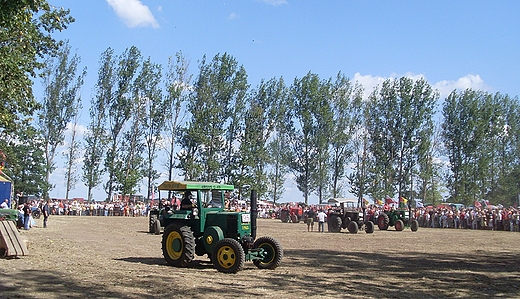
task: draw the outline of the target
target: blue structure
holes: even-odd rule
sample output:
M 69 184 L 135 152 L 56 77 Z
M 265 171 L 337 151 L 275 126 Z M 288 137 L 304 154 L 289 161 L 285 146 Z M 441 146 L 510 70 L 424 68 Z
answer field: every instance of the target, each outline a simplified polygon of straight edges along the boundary
M 2 202 L 6 199 L 8 199 L 8 202 L 10 208 L 12 204 L 12 197 L 11 199 L 12 191 L 12 182 L 0 174 L 0 203 Z

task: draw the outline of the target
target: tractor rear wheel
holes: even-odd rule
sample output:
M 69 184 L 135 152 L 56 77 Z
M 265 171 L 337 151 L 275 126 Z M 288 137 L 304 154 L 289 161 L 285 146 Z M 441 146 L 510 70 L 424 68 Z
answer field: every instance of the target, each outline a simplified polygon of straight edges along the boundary
M 373 233 L 374 231 L 375 226 L 373 222 L 372 221 L 368 221 L 365 225 L 365 232 L 368 233 Z
M 412 219 L 414 220 L 411 220 L 410 227 L 413 232 L 416 232 L 418 230 L 419 224 L 417 220 L 416 219 Z
M 254 243 L 253 248 L 260 248 L 264 249 L 265 255 L 263 259 L 259 260 L 254 260 L 253 262 L 258 268 L 263 269 L 274 269 L 278 267 L 281 263 L 283 255 L 283 251 L 281 246 L 279 242 L 275 239 L 271 237 L 261 237 L 256 239 Z
M 341 229 L 342 221 L 341 217 L 340 217 L 337 215 L 331 215 L 330 219 L 328 222 L 328 230 L 331 232 L 335 233 L 339 233 Z
M 347 216 L 342 223 L 341 228 L 345 229 L 347 228 L 349 223 L 351 222 L 351 218 Z
M 357 234 L 359 229 L 359 227 L 357 223 L 358 222 L 353 221 L 350 221 L 349 225 L 348 223 L 348 231 L 352 234 Z
M 299 219 L 297 215 L 296 214 L 292 214 L 291 217 L 292 224 L 293 223 L 299 223 Z
M 396 220 L 396 221 L 394 225 L 396 231 L 402 231 L 404 228 L 404 222 L 400 219 Z
M 282 210 L 280 213 L 280 218 L 282 222 L 287 223 L 289 220 L 289 212 L 286 210 Z
M 165 230 L 162 239 L 162 245 L 163 255 L 167 263 L 172 266 L 181 267 L 187 266 L 194 258 L 195 246 L 195 241 L 192 230 L 187 226 L 179 226 L 171 223 Z
M 230 273 L 236 273 L 242 269 L 244 265 L 245 259 L 245 254 L 243 249 L 241 245 L 237 240 L 229 238 L 225 238 L 217 242 L 215 245 L 212 257 L 212 260 L 215 267 L 219 272 Z
M 380 214 L 377 219 L 378 224 L 378 228 L 381 230 L 387 230 L 389 225 L 389 219 L 388 215 L 383 213 L 384 214 Z

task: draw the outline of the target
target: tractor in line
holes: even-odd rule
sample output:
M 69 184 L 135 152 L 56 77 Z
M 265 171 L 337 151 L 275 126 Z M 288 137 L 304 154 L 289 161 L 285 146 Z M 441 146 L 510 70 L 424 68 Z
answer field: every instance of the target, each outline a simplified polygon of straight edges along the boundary
M 359 201 L 355 199 L 336 199 L 338 202 L 338 206 L 332 209 L 329 213 L 327 221 L 329 232 L 339 233 L 343 229 L 347 229 L 349 233 L 356 234 L 360 229 L 364 229 L 366 233 L 372 234 L 375 226 L 373 222 L 367 219 L 365 206 L 359 203 Z

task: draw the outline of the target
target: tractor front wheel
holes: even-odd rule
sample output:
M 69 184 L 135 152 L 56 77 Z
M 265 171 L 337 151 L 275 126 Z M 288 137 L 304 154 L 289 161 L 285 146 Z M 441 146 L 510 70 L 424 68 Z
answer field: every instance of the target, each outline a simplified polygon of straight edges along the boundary
M 279 242 L 275 239 L 271 237 L 261 237 L 256 239 L 254 243 L 253 248 L 260 248 L 264 250 L 265 256 L 260 260 L 254 260 L 253 262 L 258 268 L 263 269 L 274 269 L 278 267 L 281 263 L 283 255 L 283 251 L 281 246 Z
M 375 225 L 372 221 L 368 221 L 365 225 L 365 232 L 370 234 L 374 232 Z
M 219 272 L 230 273 L 236 273 L 242 269 L 244 265 L 245 259 L 245 254 L 243 248 L 237 240 L 229 238 L 226 238 L 221 240 L 216 243 L 213 251 L 212 260 L 215 267 Z
M 357 223 L 358 222 L 353 221 L 350 221 L 349 225 L 348 223 L 348 231 L 352 234 L 357 234 L 359 229 L 359 227 Z
M 155 235 L 159 235 L 161 231 L 161 224 L 159 219 L 156 219 L 154 223 L 154 233 Z
M 401 219 L 397 219 L 399 220 L 396 220 L 395 224 L 394 224 L 396 232 L 397 231 L 402 231 L 404 228 L 404 223 Z
M 155 222 L 158 218 L 156 214 L 150 214 L 149 219 L 149 233 L 154 233 L 155 231 Z
M 171 223 L 165 230 L 162 239 L 162 245 L 163 255 L 167 263 L 170 265 L 178 267 L 185 267 L 194 259 L 195 245 L 195 241 L 192 230 L 187 226 L 179 226 Z
M 412 219 L 414 220 L 411 220 L 410 229 L 411 227 L 412 232 L 416 232 L 418 230 L 419 224 L 417 220 L 416 219 Z

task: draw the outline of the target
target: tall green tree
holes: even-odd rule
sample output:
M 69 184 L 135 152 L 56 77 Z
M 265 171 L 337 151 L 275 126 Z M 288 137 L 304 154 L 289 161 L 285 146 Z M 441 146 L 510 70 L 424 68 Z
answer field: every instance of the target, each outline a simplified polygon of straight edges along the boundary
M 444 191 L 444 182 L 442 176 L 442 170 L 443 164 L 439 157 L 442 156 L 441 147 L 440 126 L 438 125 L 433 127 L 433 133 L 430 138 L 430 142 L 421 144 L 424 148 L 420 149 L 425 153 L 418 160 L 417 187 L 417 197 L 422 200 L 422 203 L 430 203 L 434 205 L 442 200 L 442 194 Z M 428 136 L 423 137 L 428 139 Z M 412 200 L 411 196 L 409 200 Z
M 515 202 L 519 191 L 518 166 L 518 141 L 516 137 L 518 132 L 518 118 L 514 116 L 518 111 L 518 103 L 507 96 L 498 94 L 493 95 L 485 92 L 468 89 L 461 92 L 453 91 L 446 100 L 443 109 L 444 120 L 442 133 L 447 155 L 450 161 L 450 172 L 447 179 L 448 188 L 450 193 L 450 200 L 471 204 L 476 200 L 487 199 L 494 203 L 509 204 Z
M 331 194 L 330 185 L 331 187 L 333 164 L 332 166 L 330 147 L 333 137 L 334 124 L 333 121 L 334 114 L 330 90 L 331 87 L 330 80 L 326 82 L 322 82 L 314 99 L 313 100 L 315 106 L 314 117 L 315 122 L 314 137 L 314 142 L 316 150 L 315 161 L 315 171 L 311 175 L 311 182 L 318 198 L 320 204 L 324 202 L 324 198 Z
M 142 123 L 142 128 L 144 135 L 145 172 L 144 175 L 147 179 L 147 199 L 152 198 L 153 186 L 154 182 L 159 176 L 158 172 L 154 168 L 154 163 L 157 157 L 158 146 L 162 140 L 161 133 L 164 129 L 166 119 L 171 116 L 167 113 L 169 106 L 168 98 L 163 98 L 161 87 L 162 74 L 160 65 L 152 63 L 150 58 L 144 61 L 139 75 L 136 80 L 135 89 L 136 96 L 139 101 L 143 101 L 143 114 L 139 113 L 139 119 Z
M 321 137 L 321 132 L 326 132 L 319 127 L 324 125 L 322 117 L 330 112 L 330 106 L 323 101 L 326 96 L 326 84 L 323 84 L 318 75 L 310 73 L 300 79 L 296 78 L 290 88 L 290 99 L 293 104 L 291 114 L 292 122 L 288 122 L 286 128 L 288 135 L 288 142 L 291 155 L 289 167 L 296 177 L 296 182 L 299 190 L 303 193 L 304 201 L 307 205 L 310 194 L 314 191 L 318 185 L 323 186 L 323 184 L 318 183 L 314 175 L 318 173 L 318 166 L 326 167 L 319 162 L 326 161 L 327 148 L 325 146 L 329 143 L 325 142 L 321 138 L 328 140 L 330 134 Z M 328 178 L 320 178 L 324 180 Z
M 144 137 L 146 133 L 142 120 L 148 116 L 145 111 L 147 98 L 134 98 L 136 102 L 133 104 L 134 110 L 130 117 L 129 123 L 129 127 L 123 134 L 120 146 L 118 146 L 118 157 L 114 162 L 116 171 L 114 173 L 117 185 L 117 190 L 124 195 L 133 195 L 140 191 L 139 184 L 146 172 L 143 155 L 146 147 Z
M 442 125 L 443 130 L 442 135 L 445 146 L 446 152 L 450 162 L 450 173 L 447 178 L 447 184 L 450 195 L 450 201 L 461 202 L 467 205 L 471 204 L 480 197 L 480 191 L 478 186 L 478 182 L 474 180 L 477 169 L 477 161 L 478 149 L 485 140 L 484 137 L 487 124 L 482 121 L 481 106 L 482 98 L 487 95 L 483 92 L 468 89 L 461 92 L 453 91 L 444 102 L 443 112 L 444 121 Z
M 68 200 L 69 198 L 69 192 L 73 190 L 78 180 L 77 172 L 79 159 L 81 152 L 81 143 L 79 139 L 79 123 L 80 115 L 81 114 L 77 113 L 71 123 L 70 128 L 70 141 L 66 145 L 66 149 L 63 153 L 65 160 L 65 178 L 66 192 L 65 199 Z M 77 101 L 75 109 L 78 111 L 81 109 L 81 101 Z
M 347 165 L 353 158 L 353 149 L 354 151 L 353 141 L 354 135 L 357 131 L 362 123 L 361 115 L 363 90 L 360 85 L 352 83 L 345 75 L 338 73 L 335 80 L 330 87 L 330 100 L 332 112 L 332 130 L 330 142 L 331 190 L 331 194 L 332 198 L 341 197 L 343 190 L 341 182 L 346 176 L 345 174 Z
M 99 93 L 98 96 L 92 98 L 90 102 L 90 107 L 89 111 L 90 117 L 90 122 L 84 137 L 85 150 L 83 156 L 83 173 L 81 177 L 84 184 L 87 188 L 87 198 L 88 202 L 92 202 L 92 191 L 101 184 L 105 171 L 103 167 L 103 159 L 107 150 L 108 138 L 106 130 L 105 131 L 107 109 L 105 108 L 107 103 Z M 109 83 L 109 82 L 98 81 L 97 86 Z M 108 70 L 102 67 L 98 70 L 101 73 Z M 107 77 L 100 74 L 98 79 L 106 79 Z M 98 92 L 105 90 L 98 87 Z
M 141 55 L 139 50 L 134 45 L 126 50 L 120 57 L 114 57 L 113 50 L 109 48 L 102 54 L 101 61 L 103 71 L 98 81 L 103 83 L 97 87 L 101 89 L 97 94 L 101 101 L 105 101 L 106 114 L 108 121 L 107 125 L 108 137 L 108 149 L 105 159 L 105 164 L 108 174 L 108 180 L 105 185 L 105 189 L 109 198 L 113 195 L 114 191 L 123 191 L 116 187 L 121 187 L 123 182 L 116 180 L 121 178 L 119 165 L 122 160 L 119 149 L 123 144 L 123 135 L 125 131 L 125 126 L 130 120 L 136 106 L 133 94 L 133 85 L 137 71 L 141 63 Z
M 518 116 L 520 113 L 520 107 L 518 98 L 512 98 L 506 95 L 498 93 L 494 95 L 496 104 L 496 108 L 500 113 L 493 127 L 494 129 L 491 136 L 494 140 L 496 145 L 492 159 L 497 166 L 493 171 L 491 177 L 495 178 L 492 182 L 492 188 L 486 197 L 490 200 L 494 199 L 499 203 L 506 205 L 520 204 L 519 200 L 520 188 L 520 140 L 515 136 L 520 136 L 520 120 Z
M 65 43 L 58 54 L 57 58 L 50 57 L 46 62 L 46 66 L 42 74 L 44 90 L 44 96 L 38 116 L 38 125 L 40 133 L 43 139 L 45 151 L 46 173 L 45 178 L 48 187 L 52 188 L 49 182 L 50 174 L 55 170 L 55 163 L 56 151 L 59 146 L 64 143 L 65 135 L 65 131 L 69 122 L 78 114 L 81 100 L 79 93 L 84 81 L 86 74 L 86 67 L 78 74 L 78 66 L 81 60 L 77 54 L 71 55 L 69 43 Z M 43 196 L 47 199 L 49 190 L 43 190 Z
M 166 118 L 165 137 L 166 139 L 165 146 L 167 153 L 167 161 L 166 166 L 168 173 L 168 179 L 172 180 L 175 167 L 175 161 L 177 153 L 176 148 L 176 142 L 181 135 L 182 124 L 185 120 L 186 112 L 186 104 L 189 99 L 192 76 L 189 72 L 189 62 L 182 52 L 178 51 L 175 55 L 175 59 L 172 57 L 169 58 L 166 76 L 166 113 L 169 117 Z M 192 161 L 189 158 L 185 160 Z M 168 195 L 171 199 L 171 194 Z M 184 167 L 187 169 L 191 167 Z
M 15 192 L 22 192 L 26 195 L 42 195 L 44 190 L 48 190 L 47 181 L 44 179 L 46 171 L 44 158 L 44 150 L 43 141 L 39 133 L 35 128 L 29 126 L 25 128 L 18 130 L 17 134 L 12 134 L 6 138 L 0 139 L 0 144 L 7 159 L 6 167 L 1 171 L 11 177 Z
M 269 141 L 276 137 L 276 129 L 278 125 L 282 120 L 282 114 L 284 110 L 283 104 L 287 98 L 287 89 L 282 78 L 278 79 L 274 78 L 267 81 L 262 80 L 259 86 L 250 93 L 247 110 L 245 114 L 244 129 L 243 137 L 240 139 L 239 154 L 240 156 L 237 169 L 239 169 L 238 177 L 242 183 L 250 185 L 252 189 L 257 190 L 260 198 L 269 199 L 267 192 L 268 188 L 268 173 L 267 168 L 270 162 L 269 147 Z
M 401 197 L 407 192 L 411 192 L 412 178 L 419 159 L 423 155 L 425 155 L 424 149 L 428 148 L 427 144 L 430 140 L 432 119 L 436 102 L 438 95 L 425 79 L 413 80 L 407 77 L 403 77 L 398 79 L 386 80 L 381 87 L 372 93 L 369 100 L 369 110 L 370 114 L 367 120 L 368 130 L 370 134 L 369 148 L 372 156 L 371 178 L 374 184 L 371 190 L 373 199 L 396 194 Z
M 240 122 L 239 110 L 237 109 L 241 104 L 247 90 L 247 77 L 244 70 L 230 54 L 216 55 L 209 63 L 204 56 L 199 66 L 199 73 L 194 86 L 194 92 L 187 107 L 191 117 L 180 139 L 180 143 L 183 150 L 180 156 L 180 162 L 184 175 L 192 179 L 198 179 L 210 181 L 219 181 L 219 179 L 231 179 L 224 174 L 230 163 L 234 144 L 230 141 L 236 137 L 236 128 Z
M 69 10 L 52 7 L 46 1 L 38 0 L 22 0 L 18 1 L 1 1 L 0 6 L 0 99 L 2 103 L 0 107 L 0 131 L 14 132 L 27 126 L 34 111 L 38 108 L 38 104 L 33 95 L 32 88 L 33 83 L 32 78 L 36 77 L 40 70 L 44 67 L 44 63 L 41 59 L 46 56 L 54 56 L 58 54 L 62 42 L 55 39 L 54 32 L 65 30 L 74 19 L 69 15 Z

